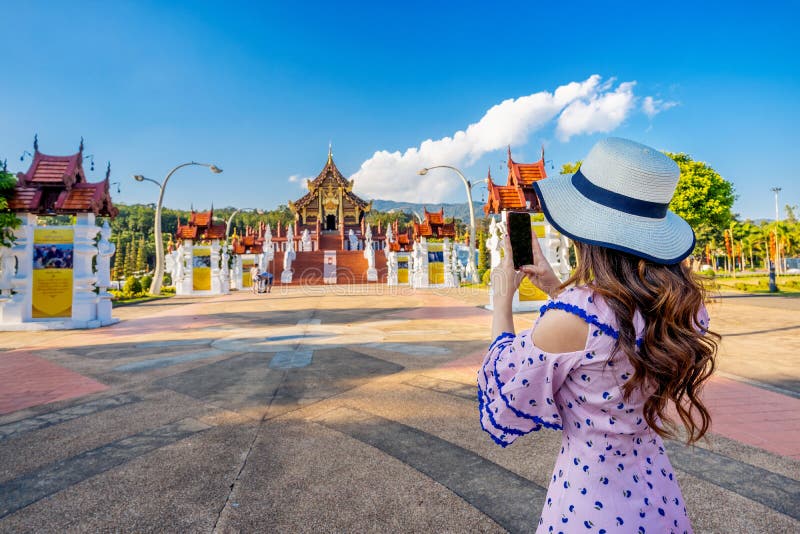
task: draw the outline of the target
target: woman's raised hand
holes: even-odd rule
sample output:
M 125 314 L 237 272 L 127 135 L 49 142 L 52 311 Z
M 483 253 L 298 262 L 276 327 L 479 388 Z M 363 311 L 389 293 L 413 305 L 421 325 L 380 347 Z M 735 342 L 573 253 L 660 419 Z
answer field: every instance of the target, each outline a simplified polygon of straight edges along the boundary
M 561 281 L 558 277 L 545 256 L 540 246 L 538 238 L 534 233 L 532 236 L 532 248 L 534 261 L 534 265 L 529 265 L 521 266 L 520 270 L 533 284 L 551 297 L 555 297 L 560 291 Z
M 507 301 L 509 303 L 513 300 L 513 296 L 525 275 L 524 273 L 514 270 L 510 240 L 505 228 L 501 227 L 500 232 L 503 237 L 502 244 L 502 259 L 499 265 L 491 270 L 491 281 L 493 300 Z

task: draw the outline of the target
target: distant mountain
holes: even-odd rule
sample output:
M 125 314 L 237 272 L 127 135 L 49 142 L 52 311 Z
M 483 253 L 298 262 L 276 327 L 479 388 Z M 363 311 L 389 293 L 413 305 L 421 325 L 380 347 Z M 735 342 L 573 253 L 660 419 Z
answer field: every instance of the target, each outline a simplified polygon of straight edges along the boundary
M 412 214 L 415 212 L 421 216 L 424 208 L 430 211 L 437 211 L 444 206 L 444 214 L 447 219 L 454 217 L 468 224 L 469 220 L 469 208 L 467 202 L 459 203 L 425 203 L 425 204 L 375 199 L 373 202 L 373 209 L 382 212 L 399 211 Z M 484 216 L 483 211 L 483 202 L 473 202 L 476 220 L 480 220 Z

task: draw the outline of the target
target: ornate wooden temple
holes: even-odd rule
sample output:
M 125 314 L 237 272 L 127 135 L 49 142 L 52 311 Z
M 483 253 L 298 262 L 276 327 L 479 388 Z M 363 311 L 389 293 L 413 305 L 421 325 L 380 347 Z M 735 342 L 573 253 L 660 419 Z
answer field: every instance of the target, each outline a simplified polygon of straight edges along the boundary
M 446 238 L 454 239 L 456 235 L 455 220 L 451 217 L 451 222 L 447 223 L 444 218 L 444 209 L 443 207 L 437 212 L 430 212 L 423 208 L 424 212 L 424 218 L 422 222 L 413 222 L 413 238 L 418 241 L 421 237 L 441 239 Z
M 259 224 L 257 230 L 249 226 L 245 228 L 245 234 L 240 236 L 236 234 L 235 229 L 231 239 L 231 246 L 233 253 L 237 255 L 248 254 L 262 254 L 265 240 L 266 225 L 263 221 Z
M 187 240 L 198 241 L 221 240 L 226 238 L 226 225 L 221 222 L 215 222 L 213 219 L 213 206 L 209 211 L 201 212 L 195 212 L 192 208 L 187 224 L 182 225 L 179 218 L 176 233 L 176 238 L 178 241 Z
M 34 140 L 33 160 L 27 172 L 17 174 L 18 182 L 9 201 L 9 209 L 13 212 L 40 215 L 72 215 L 78 213 L 92 213 L 98 216 L 106 216 L 115 217 L 119 210 L 112 205 L 109 188 L 110 164 L 107 170 L 105 179 L 99 182 L 89 183 L 83 168 L 83 153 L 84 145 L 82 139 L 77 153 L 67 156 L 54 156 L 41 153 L 38 149 L 38 140 Z
M 213 205 L 209 211 L 197 212 L 192 209 L 187 223 L 182 225 L 179 219 L 175 236 L 178 244 L 177 250 L 171 250 L 167 259 L 167 269 L 170 271 L 177 295 L 214 295 L 227 294 L 230 289 L 230 276 L 226 238 L 226 223 L 214 221 Z
M 508 172 L 506 185 L 499 185 L 495 184 L 489 171 L 487 178 L 488 197 L 484 209 L 485 215 L 499 214 L 505 211 L 521 211 L 540 212 L 541 209 L 538 198 L 533 188 L 533 183 L 547 177 L 545 168 L 544 151 L 542 147 L 541 158 L 535 163 L 517 163 L 512 159 L 511 150 L 509 146 L 507 164 Z
M 396 219 L 392 224 L 392 234 L 393 238 L 387 245 L 387 249 L 394 252 L 411 252 L 414 239 L 413 234 L 413 226 L 407 226 L 403 232 L 400 232 L 399 227 L 399 223 Z
M 295 215 L 296 222 L 298 227 L 331 232 L 351 228 L 360 228 L 361 222 L 365 214 L 371 210 L 372 203 L 364 201 L 352 192 L 354 180 L 346 180 L 334 163 L 331 150 L 329 150 L 327 161 L 323 169 L 315 179 L 307 181 L 308 194 L 293 202 L 289 201 L 289 207 Z
M 325 165 L 316 178 L 307 181 L 308 192 L 297 200 L 287 202 L 295 220 L 290 226 L 277 225 L 269 241 L 274 256 L 272 270 L 280 273 L 281 283 L 339 283 L 356 283 L 385 280 L 386 263 L 384 253 L 374 254 L 385 247 L 386 237 L 380 225 L 375 228 L 368 228 L 365 216 L 371 211 L 372 203 L 364 200 L 353 193 L 354 180 L 347 180 L 337 168 L 330 148 Z
M 65 156 L 55 156 L 41 153 L 35 136 L 31 164 L 27 171 L 16 174 L 18 181 L 8 201 L 9 210 L 19 218 L 20 224 L 14 231 L 14 244 L 9 247 L 0 247 L 0 329 L 21 330 L 93 328 L 118 322 L 112 316 L 110 259 L 115 251 L 107 218 L 99 227 L 95 217 L 115 217 L 119 212 L 113 205 L 110 194 L 110 163 L 101 182 L 88 182 L 83 165 L 84 144 L 82 139 L 77 153 Z M 38 218 L 49 215 L 72 215 L 75 220 L 69 224 L 45 224 Z

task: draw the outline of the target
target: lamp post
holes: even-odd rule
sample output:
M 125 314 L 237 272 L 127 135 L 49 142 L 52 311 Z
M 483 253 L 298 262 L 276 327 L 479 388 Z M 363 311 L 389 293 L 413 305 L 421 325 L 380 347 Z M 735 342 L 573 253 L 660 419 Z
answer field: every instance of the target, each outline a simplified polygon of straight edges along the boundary
M 230 232 L 233 219 L 238 213 L 246 211 L 253 211 L 260 215 L 264 213 L 263 210 L 254 208 L 238 208 L 228 217 L 226 224 L 226 237 L 230 236 Z
M 777 224 L 780 220 L 779 203 L 779 194 L 782 188 L 778 187 L 774 187 L 770 190 L 774 192 L 775 198 L 775 223 L 776 221 L 775 235 L 776 239 L 775 256 L 776 271 L 781 272 L 780 254 L 778 237 L 777 228 Z
M 204 166 L 209 168 L 212 173 L 218 174 L 223 171 L 215 165 L 195 162 L 193 161 L 178 165 L 171 170 L 166 176 L 163 182 L 144 177 L 143 175 L 134 175 L 133 177 L 136 181 L 141 182 L 147 181 L 155 184 L 160 188 L 160 192 L 158 202 L 156 208 L 154 230 L 156 257 L 156 263 L 153 278 L 149 292 L 153 295 L 159 295 L 163 281 L 164 267 L 164 251 L 163 247 L 161 218 L 163 199 L 166 186 L 172 175 L 178 170 L 184 167 L 191 166 Z
M 472 189 L 473 185 L 463 174 L 458 168 L 447 165 L 437 165 L 419 170 L 418 174 L 423 176 L 427 174 L 430 170 L 438 168 L 447 168 L 455 171 L 464 184 L 466 190 L 468 202 L 470 218 L 469 249 L 469 255 L 467 267 L 471 278 L 472 283 L 479 283 L 477 270 L 475 264 L 475 236 L 476 230 L 473 201 L 472 200 Z

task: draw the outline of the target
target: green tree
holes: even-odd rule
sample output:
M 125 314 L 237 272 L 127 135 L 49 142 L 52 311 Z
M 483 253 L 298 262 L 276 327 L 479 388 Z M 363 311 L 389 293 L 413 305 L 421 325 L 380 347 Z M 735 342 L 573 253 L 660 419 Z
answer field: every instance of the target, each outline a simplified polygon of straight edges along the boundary
M 136 296 L 142 292 L 142 286 L 138 278 L 134 276 L 128 276 L 124 284 L 123 289 L 124 292 L 132 296 Z
M 138 242 L 136 259 L 135 266 L 135 272 L 141 272 L 146 271 L 148 267 L 146 259 L 146 253 L 145 242 L 144 237 L 140 237 Z
M 0 246 L 10 246 L 14 240 L 13 231 L 19 224 L 19 219 L 12 213 L 8 209 L 8 201 L 13 193 L 14 188 L 17 182 L 16 178 L 8 171 L 5 161 L 0 166 Z
M 115 244 L 116 248 L 115 253 L 113 257 L 114 263 L 112 277 L 115 281 L 116 280 L 120 279 L 124 272 L 125 258 L 125 252 L 124 247 L 121 241 L 119 236 L 117 236 Z
M 582 160 L 579 160 L 575 162 L 570 162 L 564 163 L 561 167 L 560 174 L 573 174 L 578 171 L 582 163 Z
M 480 279 L 482 279 L 485 272 L 489 269 L 491 260 L 489 251 L 486 245 L 486 238 L 484 232 L 479 232 L 477 237 L 478 241 L 478 274 Z
M 680 168 L 680 178 L 669 208 L 687 221 L 694 229 L 697 239 L 695 254 L 701 253 L 708 242 L 723 242 L 723 231 L 729 227 L 733 216 L 731 210 L 735 197 L 733 185 L 722 177 L 707 163 L 693 160 L 688 154 L 664 152 L 674 160 Z
M 793 205 L 785 204 L 786 217 L 786 221 L 792 224 L 794 224 L 798 222 L 797 218 L 795 213 L 798 208 L 798 205 Z
M 132 276 L 134 271 L 135 265 L 135 253 L 133 240 L 129 240 L 126 244 L 125 255 L 125 261 L 123 275 L 126 278 Z

